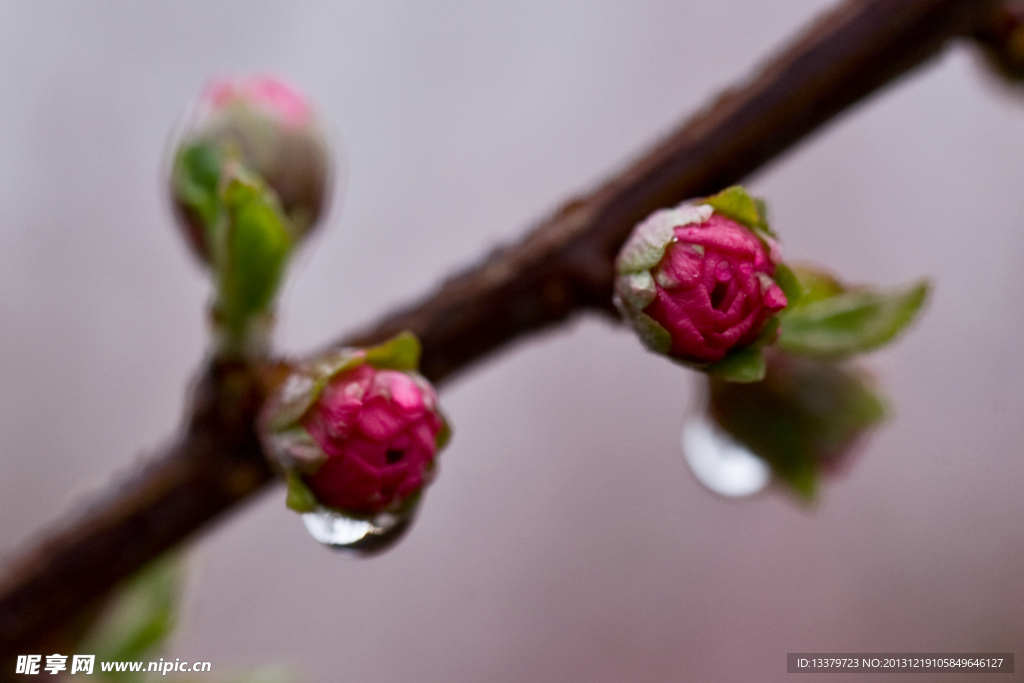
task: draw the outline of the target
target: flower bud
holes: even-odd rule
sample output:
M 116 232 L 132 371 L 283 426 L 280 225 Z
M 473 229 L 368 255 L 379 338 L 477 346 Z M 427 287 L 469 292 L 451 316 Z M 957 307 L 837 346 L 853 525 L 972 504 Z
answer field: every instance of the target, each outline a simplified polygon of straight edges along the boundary
M 286 218 L 294 241 L 298 242 L 308 233 L 326 209 L 331 171 L 325 135 L 308 101 L 291 86 L 267 76 L 257 76 L 252 78 L 215 80 L 208 84 L 175 149 L 171 191 L 174 210 L 195 253 L 206 262 L 212 261 L 211 233 L 219 211 L 219 194 L 226 165 L 235 163 L 263 181 L 274 192 Z
M 288 506 L 300 512 L 311 512 L 319 506 L 351 516 L 372 516 L 384 512 L 398 514 L 414 507 L 423 488 L 431 481 L 436 470 L 435 455 L 448 439 L 449 429 L 438 407 L 435 389 L 415 370 L 419 354 L 419 344 L 411 334 L 404 333 L 383 345 L 369 349 L 342 349 L 298 367 L 267 404 L 261 419 L 261 433 L 267 450 L 287 475 L 289 487 Z
M 621 250 L 616 263 L 615 304 L 649 348 L 681 362 L 703 368 L 719 362 L 731 352 L 750 346 L 766 331 L 766 323 L 787 306 L 787 296 L 774 277 L 782 267 L 779 247 L 764 221 L 763 207 L 737 186 L 708 199 L 691 201 L 669 210 L 659 210 L 637 226 Z

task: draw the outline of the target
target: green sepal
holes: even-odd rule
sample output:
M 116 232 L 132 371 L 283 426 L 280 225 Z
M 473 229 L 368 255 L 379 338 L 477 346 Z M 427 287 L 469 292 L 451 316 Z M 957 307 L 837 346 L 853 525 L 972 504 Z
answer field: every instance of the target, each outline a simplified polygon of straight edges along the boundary
M 280 433 L 285 431 L 297 424 L 316 401 L 331 378 L 341 373 L 366 363 L 364 354 L 357 350 L 347 348 L 330 354 L 314 363 L 295 370 L 276 393 L 278 397 L 268 423 L 271 430 Z
M 708 204 L 718 213 L 751 229 L 757 229 L 762 223 L 762 213 L 754 199 L 740 186 L 732 186 L 708 198 L 699 200 L 701 204 Z
M 293 423 L 274 432 L 267 445 L 279 463 L 287 470 L 293 470 L 301 474 L 314 474 L 328 457 L 306 428 L 299 424 Z
M 303 374 L 296 373 L 288 382 L 302 383 L 302 388 L 298 391 L 291 389 L 295 392 L 285 399 L 279 399 L 274 405 L 274 409 L 268 423 L 269 428 L 274 432 L 281 433 L 291 428 L 298 423 L 319 396 L 325 384 Z
M 405 371 L 414 371 L 418 369 L 421 352 L 421 346 L 416 336 L 410 332 L 404 331 L 382 344 L 366 349 L 365 354 L 366 362 L 377 369 L 389 369 Z
M 224 203 L 227 210 L 227 233 L 224 237 L 224 251 L 219 262 L 218 302 L 220 315 L 230 330 L 240 335 L 245 332 L 245 326 L 252 317 L 270 310 L 279 287 L 293 244 L 282 213 L 272 193 L 260 183 L 233 179 L 224 190 Z
M 293 511 L 301 513 L 313 512 L 317 508 L 318 504 L 317 500 L 314 494 L 302 479 L 299 473 L 293 471 L 289 471 L 286 476 L 287 493 L 286 500 L 286 506 Z
M 665 209 L 657 211 L 637 226 L 623 245 L 616 259 L 616 272 L 620 275 L 640 274 L 653 268 L 663 259 L 666 248 L 675 240 L 674 226 L 704 222 L 710 215 L 711 209 L 692 204 L 684 204 L 673 209 Z
M 173 176 L 175 193 L 178 199 L 194 211 L 200 218 L 207 231 L 207 243 L 220 212 L 219 188 L 224 157 L 216 146 L 198 143 L 183 147 L 175 160 Z
M 330 353 L 313 364 L 310 372 L 318 383 L 319 390 L 332 378 L 337 375 L 360 366 L 366 363 L 366 354 L 363 350 L 344 347 Z M 315 399 L 320 394 L 318 389 L 312 399 Z
M 412 333 L 405 331 L 379 345 L 365 349 L 342 348 L 329 352 L 301 369 L 295 371 L 293 375 L 280 390 L 280 394 L 290 394 L 279 399 L 268 424 L 273 432 L 282 433 L 299 423 L 334 377 L 367 363 L 377 369 L 390 369 L 402 371 L 417 371 L 421 350 L 420 342 Z
M 708 198 L 699 200 L 700 204 L 710 205 L 716 212 L 747 227 L 756 232 L 761 231 L 772 237 L 776 237 L 769 228 L 766 219 L 766 208 L 763 200 L 757 200 L 749 195 L 742 186 L 732 186 Z
M 621 301 L 628 315 L 632 312 L 642 312 L 657 296 L 655 281 L 650 271 L 646 270 L 640 272 L 621 275 L 615 281 L 615 293 Z
M 930 290 L 929 282 L 923 279 L 906 287 L 883 290 L 868 288 L 852 289 L 832 296 L 807 303 L 781 313 L 782 332 L 777 343 L 779 347 L 789 353 L 822 359 L 836 360 L 876 349 L 890 342 L 913 321 L 923 305 Z
M 787 306 L 786 310 L 790 310 L 799 304 L 803 296 L 803 288 L 798 278 L 792 270 L 786 264 L 778 264 L 775 268 L 775 273 L 773 278 L 777 285 L 781 288 L 787 299 Z
M 760 347 L 749 346 L 742 349 L 730 351 L 722 360 L 705 367 L 703 371 L 726 381 L 740 383 L 746 383 L 759 382 L 764 378 L 766 370 L 766 363 Z
M 765 231 L 770 236 L 777 239 L 777 237 L 773 231 L 769 227 L 767 215 L 767 204 L 764 199 L 757 197 L 753 197 L 759 220 L 759 228 Z
M 104 611 L 74 651 L 95 654 L 98 660 L 140 660 L 167 640 L 177 623 L 184 573 L 181 557 L 176 553 L 167 553 L 154 560 L 117 588 Z M 119 674 L 119 680 L 130 681 L 141 680 L 142 676 L 129 678 Z
M 643 312 L 630 312 L 627 318 L 633 329 L 647 348 L 656 353 L 667 355 L 671 349 L 672 341 L 671 334 L 655 320 Z
M 444 449 L 451 439 L 452 432 L 449 421 L 441 414 L 441 426 L 439 431 L 435 437 L 435 444 L 436 452 L 439 452 Z

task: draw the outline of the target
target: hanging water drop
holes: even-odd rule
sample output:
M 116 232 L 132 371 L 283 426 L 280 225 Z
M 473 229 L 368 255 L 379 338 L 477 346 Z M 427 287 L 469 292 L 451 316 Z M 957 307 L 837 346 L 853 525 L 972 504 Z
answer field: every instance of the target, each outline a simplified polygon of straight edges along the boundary
M 356 556 L 369 556 L 386 550 L 396 543 L 408 530 L 415 516 L 417 505 L 411 505 L 408 510 L 397 513 L 383 512 L 369 518 L 355 517 L 336 511 L 323 508 L 302 515 L 303 521 L 310 535 L 316 540 L 334 550 Z
M 755 455 L 745 446 L 738 442 L 702 414 L 689 419 L 683 428 L 681 441 L 685 460 L 697 480 L 712 492 L 729 497 L 748 497 L 764 489 L 771 480 L 771 469 L 767 463 Z

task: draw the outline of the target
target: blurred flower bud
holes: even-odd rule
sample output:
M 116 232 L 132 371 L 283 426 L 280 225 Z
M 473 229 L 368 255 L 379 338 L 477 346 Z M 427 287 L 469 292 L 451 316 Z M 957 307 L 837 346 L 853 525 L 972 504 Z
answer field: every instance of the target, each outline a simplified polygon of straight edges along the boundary
M 751 384 L 730 383 L 712 376 L 709 380 L 709 411 L 714 420 L 734 438 L 768 463 L 777 477 L 807 501 L 815 496 L 821 473 L 837 469 L 849 459 L 858 441 L 886 416 L 886 402 L 866 373 L 852 366 L 795 357 L 772 349 L 766 351 L 767 371 L 763 381 Z
M 326 210 L 331 172 L 326 137 L 308 101 L 291 86 L 267 76 L 257 76 L 252 78 L 215 80 L 208 84 L 179 141 L 175 143 L 171 188 L 173 207 L 194 252 L 208 264 L 212 259 L 211 233 L 219 215 L 219 194 L 226 165 L 234 163 L 261 180 L 274 193 L 286 219 L 293 241 L 298 242 L 308 233 Z
M 616 261 L 615 304 L 651 350 L 685 363 L 706 369 L 759 340 L 763 332 L 773 337 L 774 327 L 766 329 L 766 323 L 787 306 L 787 296 L 774 277 L 782 267 L 780 249 L 764 220 L 764 208 L 737 186 L 710 198 L 685 203 L 670 210 L 659 210 L 638 225 L 624 245 Z
M 419 344 L 411 334 L 404 333 L 384 344 L 370 349 L 343 349 L 309 362 L 296 369 L 267 404 L 261 419 L 261 434 L 269 453 L 287 474 L 289 489 L 288 506 L 300 512 L 312 512 L 320 507 L 355 517 L 384 513 L 399 514 L 415 506 L 422 489 L 434 478 L 436 455 L 446 442 L 450 432 L 437 404 L 437 396 L 432 386 L 415 371 L 419 355 Z

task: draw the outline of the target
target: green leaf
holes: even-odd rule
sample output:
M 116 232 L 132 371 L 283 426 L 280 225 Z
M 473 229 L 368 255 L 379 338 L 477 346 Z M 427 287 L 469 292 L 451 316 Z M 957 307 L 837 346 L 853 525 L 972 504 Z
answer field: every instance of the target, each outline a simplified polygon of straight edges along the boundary
M 228 328 L 240 335 L 251 318 L 270 309 L 279 287 L 293 243 L 283 217 L 272 194 L 260 185 L 233 180 L 225 191 L 225 203 L 228 209 L 228 224 L 220 275 L 219 288 L 220 311 Z
M 705 368 L 705 372 L 729 382 L 744 383 L 758 382 L 762 380 L 765 374 L 766 364 L 760 348 L 748 347 L 740 350 L 730 351 L 724 359 Z
M 451 439 L 452 431 L 448 421 L 442 414 L 441 419 L 441 427 L 435 438 L 436 453 L 444 449 Z
M 314 511 L 318 504 L 317 500 L 314 493 L 309 488 L 298 473 L 294 471 L 289 471 L 286 476 L 287 489 L 286 506 L 292 510 L 301 513 L 305 513 Z
M 733 186 L 713 196 L 699 201 L 700 203 L 712 206 L 716 212 L 741 224 L 753 230 L 762 230 L 771 234 L 763 217 L 765 212 L 763 201 L 759 207 L 758 202 L 753 198 L 740 186 Z
M 776 477 L 806 502 L 812 500 L 818 491 L 821 471 L 840 464 L 852 451 L 859 438 L 886 417 L 887 411 L 885 399 L 876 390 L 866 374 L 856 369 L 832 363 L 794 357 L 775 352 L 768 354 L 768 368 L 764 381 L 754 384 L 734 384 L 711 377 L 709 409 L 716 422 L 735 438 L 770 465 Z
M 792 270 L 784 264 L 777 264 L 774 279 L 786 296 L 787 300 L 787 310 L 796 307 L 801 300 L 803 293 L 803 289 L 799 280 Z
M 415 335 L 407 331 L 403 331 L 383 344 L 366 349 L 366 362 L 375 368 L 382 369 L 407 370 L 414 370 L 418 368 L 421 351 L 420 343 Z
M 770 235 L 775 238 L 775 234 L 768 228 L 767 209 L 767 205 L 764 199 L 757 197 L 753 198 L 757 212 L 759 221 L 758 225 Z
M 174 176 L 175 193 L 178 199 L 195 211 L 201 218 L 208 231 L 212 230 L 219 214 L 220 206 L 218 194 L 223 157 L 220 151 L 214 146 L 203 144 L 194 144 L 185 147 L 180 151 L 175 161 Z
M 928 280 L 921 280 L 907 287 L 882 290 L 864 288 L 851 290 L 804 304 L 780 314 L 782 332 L 777 343 L 780 348 L 790 353 L 823 359 L 839 359 L 878 348 L 890 342 L 914 320 L 926 299 L 930 288 Z
M 184 572 L 179 556 L 173 553 L 168 553 L 154 561 L 129 579 L 117 589 L 104 613 L 75 650 L 96 655 L 96 660 L 143 660 L 146 655 L 165 641 L 176 625 Z M 118 674 L 118 680 L 131 680 L 124 674 Z
M 832 297 L 845 291 L 845 287 L 830 273 L 822 269 L 803 264 L 794 267 L 791 271 L 798 281 L 801 291 L 801 295 L 797 304 L 801 306 L 823 299 Z M 789 309 L 796 308 L 791 305 Z

